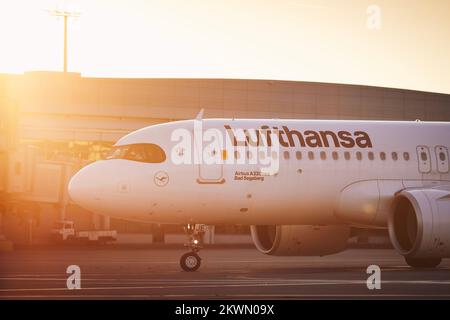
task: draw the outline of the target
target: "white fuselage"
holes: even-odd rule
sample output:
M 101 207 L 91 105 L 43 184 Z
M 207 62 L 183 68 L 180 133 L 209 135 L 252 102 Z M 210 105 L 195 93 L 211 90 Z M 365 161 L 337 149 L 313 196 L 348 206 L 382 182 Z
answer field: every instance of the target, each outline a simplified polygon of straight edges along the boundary
M 277 225 L 354 224 L 377 227 L 386 227 L 388 210 L 395 193 L 405 188 L 450 183 L 448 152 L 450 141 L 450 123 L 367 121 L 277 120 L 262 120 L 203 119 L 173 122 L 147 127 L 129 134 L 116 143 L 117 155 L 123 151 L 119 148 L 130 145 L 155 144 L 162 149 L 166 157 L 163 162 L 153 163 L 130 160 L 125 156 L 114 156 L 109 159 L 95 162 L 82 169 L 72 179 L 69 186 L 70 195 L 75 202 L 91 211 L 123 219 L 163 223 L 245 224 L 250 225 Z M 213 146 L 204 140 L 196 140 L 196 124 L 201 123 L 203 133 L 212 128 L 216 133 L 231 139 L 230 130 L 240 129 L 253 130 L 268 127 L 275 136 L 281 137 L 279 151 L 275 158 L 279 160 L 279 169 L 274 172 L 263 172 L 260 164 L 251 163 L 245 147 L 235 154 L 233 150 Z M 174 140 L 174 133 L 178 128 L 193 134 L 192 145 L 196 149 L 190 153 L 193 159 L 200 142 L 202 151 L 211 152 L 229 161 L 237 156 L 245 163 L 208 163 L 174 164 L 173 154 L 184 156 L 188 150 L 181 149 L 179 140 Z

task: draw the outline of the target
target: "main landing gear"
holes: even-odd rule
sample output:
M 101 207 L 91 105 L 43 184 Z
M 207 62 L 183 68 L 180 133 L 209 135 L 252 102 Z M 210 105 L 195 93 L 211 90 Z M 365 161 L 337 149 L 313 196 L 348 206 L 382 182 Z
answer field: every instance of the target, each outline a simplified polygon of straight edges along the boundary
M 201 259 L 198 254 L 198 253 L 202 247 L 203 240 L 203 236 L 206 232 L 207 226 L 202 224 L 188 224 L 184 229 L 189 239 L 185 246 L 190 248 L 190 252 L 184 254 L 180 259 L 180 264 L 181 268 L 185 271 L 195 271 L 199 268 L 201 263 Z

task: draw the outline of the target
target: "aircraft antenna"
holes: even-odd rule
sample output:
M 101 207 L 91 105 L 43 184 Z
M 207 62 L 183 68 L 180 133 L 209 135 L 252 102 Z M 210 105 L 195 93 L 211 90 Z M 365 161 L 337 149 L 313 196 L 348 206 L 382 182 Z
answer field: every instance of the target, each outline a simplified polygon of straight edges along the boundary
M 204 112 L 204 108 L 202 108 L 199 112 L 196 117 L 196 120 L 202 120 Z

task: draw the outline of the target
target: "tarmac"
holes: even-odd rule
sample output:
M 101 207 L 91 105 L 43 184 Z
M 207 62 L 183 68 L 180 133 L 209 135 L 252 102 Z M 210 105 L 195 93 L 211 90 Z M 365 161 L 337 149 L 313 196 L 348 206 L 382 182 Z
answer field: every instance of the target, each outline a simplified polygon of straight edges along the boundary
M 225 299 L 409 299 L 450 299 L 450 259 L 444 260 L 438 269 L 413 269 L 407 266 L 401 256 L 391 249 L 351 249 L 338 254 L 324 257 L 287 257 L 267 256 L 250 247 L 223 246 L 206 248 L 201 251 L 202 265 L 197 272 L 183 272 L 179 265 L 179 258 L 187 250 L 179 246 L 127 246 L 107 245 L 102 247 L 64 247 L 19 249 L 9 252 L 0 253 L 0 299 Z M 80 281 L 81 289 L 68 290 L 66 269 L 71 265 L 79 266 L 81 274 Z M 380 267 L 380 289 L 369 289 L 367 285 L 368 274 L 366 269 L 372 264 Z

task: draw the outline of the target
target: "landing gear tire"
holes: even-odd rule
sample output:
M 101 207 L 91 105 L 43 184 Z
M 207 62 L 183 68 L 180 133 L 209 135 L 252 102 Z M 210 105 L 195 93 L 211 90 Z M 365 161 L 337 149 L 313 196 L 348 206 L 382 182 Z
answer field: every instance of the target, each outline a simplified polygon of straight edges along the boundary
M 442 259 L 440 258 L 415 258 L 405 257 L 405 260 L 408 265 L 414 268 L 434 268 L 438 266 L 441 263 Z
M 180 260 L 180 265 L 183 270 L 188 272 L 195 271 L 199 268 L 201 263 L 201 259 L 198 254 L 198 253 L 202 247 L 203 240 L 203 236 L 207 228 L 207 225 L 197 224 L 189 224 L 184 227 L 185 232 L 188 237 L 188 242 L 184 245 L 189 248 L 191 251 L 183 255 Z
M 201 263 L 201 259 L 197 253 L 193 252 L 188 252 L 183 255 L 180 259 L 180 265 L 183 270 L 188 272 L 192 272 L 197 270 L 200 267 Z

